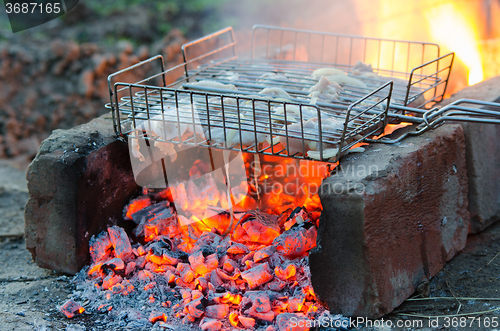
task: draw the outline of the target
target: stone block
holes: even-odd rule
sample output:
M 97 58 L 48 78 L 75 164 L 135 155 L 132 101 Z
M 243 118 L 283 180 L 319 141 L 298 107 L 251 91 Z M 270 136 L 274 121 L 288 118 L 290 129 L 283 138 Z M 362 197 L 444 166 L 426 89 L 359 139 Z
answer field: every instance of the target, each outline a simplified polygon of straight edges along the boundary
M 92 121 L 69 130 L 56 130 L 42 143 L 37 155 L 28 168 L 27 174 L 29 198 L 25 211 L 25 225 L 26 245 L 38 266 L 70 274 L 78 272 L 89 260 L 89 250 L 88 241 L 92 235 L 96 234 L 117 223 L 128 200 L 140 191 L 134 180 L 128 153 L 128 145 L 115 137 L 109 113 Z
M 469 210 L 471 217 L 471 222 L 470 233 L 477 233 L 500 219 L 500 125 L 475 123 L 462 123 L 465 138 L 466 148 L 467 168 L 469 184 Z M 473 99 L 492 102 L 500 102 L 500 77 L 496 77 L 466 88 L 443 101 L 440 105 L 445 105 L 460 99 Z
M 310 265 L 313 285 L 316 293 L 328 306 L 332 312 L 350 316 L 377 318 L 390 312 L 410 296 L 420 282 L 433 276 L 465 245 L 469 227 L 469 214 L 467 208 L 467 176 L 463 130 L 460 125 L 446 125 L 417 137 L 411 137 L 396 145 L 371 144 L 364 153 L 348 155 L 341 160 L 341 166 L 336 173 L 323 181 L 319 194 L 324 208 L 321 216 L 316 248 L 310 253 Z

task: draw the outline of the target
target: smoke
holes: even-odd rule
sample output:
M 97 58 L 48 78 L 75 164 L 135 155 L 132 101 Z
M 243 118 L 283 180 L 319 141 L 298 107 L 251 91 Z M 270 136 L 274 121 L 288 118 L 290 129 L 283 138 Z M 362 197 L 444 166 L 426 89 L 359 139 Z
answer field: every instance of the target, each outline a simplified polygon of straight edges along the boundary
M 361 27 L 357 15 L 354 2 L 342 0 L 313 0 L 309 1 L 297 0 L 237 0 L 235 1 L 228 1 L 220 10 L 220 20 L 218 24 L 218 29 L 227 26 L 231 26 L 235 29 L 239 48 L 239 54 L 243 53 L 250 48 L 251 29 L 254 24 L 260 24 L 328 32 L 333 32 L 359 35 L 361 32 Z
M 309 1 L 295 0 L 273 0 L 269 1 L 261 0 L 240 0 L 228 2 L 224 9 L 225 18 L 233 18 L 236 29 L 249 29 L 254 24 L 265 24 L 330 32 L 337 32 L 355 34 L 360 32 L 354 1 L 336 0 L 313 0 Z
M 500 73 L 500 65 L 496 65 L 497 60 L 489 60 L 489 53 L 498 40 L 497 18 L 500 12 L 499 2 L 492 0 L 411 0 L 407 1 L 393 0 L 313 0 L 307 1 L 287 0 L 234 0 L 225 2 L 220 11 L 219 27 L 230 25 L 235 28 L 239 49 L 243 51 L 250 49 L 251 27 L 255 24 L 262 24 L 345 34 L 361 35 L 367 37 L 392 39 L 436 43 L 441 46 L 441 56 L 452 51 L 457 54 L 448 92 L 453 92 L 481 79 L 480 70 L 485 69 L 485 79 Z M 467 31 L 469 35 L 474 36 L 470 40 L 460 39 L 461 31 Z M 472 47 L 477 55 L 471 56 Z M 453 43 L 452 40 L 463 41 Z

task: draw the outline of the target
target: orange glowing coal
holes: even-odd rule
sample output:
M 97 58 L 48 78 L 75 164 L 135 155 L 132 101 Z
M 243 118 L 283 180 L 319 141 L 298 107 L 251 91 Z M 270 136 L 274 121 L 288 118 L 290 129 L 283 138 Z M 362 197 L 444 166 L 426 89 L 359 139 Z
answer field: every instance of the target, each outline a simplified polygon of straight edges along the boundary
M 234 177 L 230 179 L 232 187 L 241 188 L 233 191 L 216 189 L 224 178 L 206 175 L 199 186 L 186 182 L 176 183 L 163 190 L 144 189 L 141 196 L 132 200 L 125 208 L 124 218 L 137 224 L 133 234 L 137 240 L 132 240 L 122 227 L 111 227 L 90 241 L 91 265 L 85 270 L 93 292 L 101 301 L 93 302 L 95 311 L 114 310 L 123 305 L 118 299 L 128 296 L 144 300 L 138 305 L 148 307 L 145 316 L 150 323 L 164 325 L 171 323 L 192 323 L 203 330 L 252 329 L 269 326 L 266 330 L 276 329 L 271 324 L 286 323 L 279 315 L 286 314 L 301 319 L 317 319 L 330 313 L 319 303 L 312 286 L 308 262 L 308 252 L 316 246 L 317 229 L 322 206 L 318 195 L 320 183 L 328 174 L 330 169 L 327 163 L 287 158 L 244 154 L 246 177 L 238 183 Z M 61 310 L 68 318 L 83 313 L 83 308 L 75 302 L 68 302 Z M 198 160 L 187 170 L 192 179 L 198 179 L 208 165 Z M 244 197 L 236 196 L 239 192 L 247 192 Z
M 84 313 L 85 309 L 80 305 L 72 300 L 67 300 L 59 309 L 66 317 L 71 318 L 77 315 Z

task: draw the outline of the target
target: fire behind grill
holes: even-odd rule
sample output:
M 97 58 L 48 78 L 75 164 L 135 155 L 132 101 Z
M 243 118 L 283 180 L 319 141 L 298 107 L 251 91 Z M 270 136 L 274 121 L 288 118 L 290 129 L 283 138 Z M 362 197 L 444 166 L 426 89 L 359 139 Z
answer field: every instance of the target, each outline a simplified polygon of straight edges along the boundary
M 137 140 L 151 139 L 155 144 L 176 143 L 299 158 L 336 161 L 352 147 L 366 138 L 382 133 L 386 124 L 389 110 L 392 118 L 397 118 L 397 112 L 402 111 L 401 118 L 407 118 L 404 113 L 417 107 L 428 107 L 443 98 L 453 59 L 453 53 L 439 57 L 439 46 L 432 44 L 376 39 L 255 25 L 252 38 L 252 60 L 238 60 L 232 28 L 227 28 L 183 46 L 184 63 L 165 70 L 162 56 L 157 56 L 111 75 L 108 80 L 116 133 Z M 364 86 L 344 84 L 339 100 L 311 102 L 308 91 L 317 81 L 310 78 L 314 70 L 323 67 L 335 67 L 350 74 L 354 73 L 357 61 L 371 60 L 378 64 L 371 78 L 363 79 Z M 119 75 L 156 61 L 160 63 L 160 72 L 133 84 L 118 82 L 112 87 L 112 83 Z M 270 98 L 258 94 L 262 89 L 280 87 L 290 95 L 286 98 Z M 235 85 L 236 91 L 218 87 L 192 84 L 204 80 Z M 422 62 L 433 56 L 438 56 L 425 63 L 420 63 L 411 70 L 406 70 L 415 63 Z M 396 58 L 405 48 L 407 57 L 401 61 Z M 417 51 L 420 61 L 413 56 Z M 406 71 L 395 70 L 405 66 Z

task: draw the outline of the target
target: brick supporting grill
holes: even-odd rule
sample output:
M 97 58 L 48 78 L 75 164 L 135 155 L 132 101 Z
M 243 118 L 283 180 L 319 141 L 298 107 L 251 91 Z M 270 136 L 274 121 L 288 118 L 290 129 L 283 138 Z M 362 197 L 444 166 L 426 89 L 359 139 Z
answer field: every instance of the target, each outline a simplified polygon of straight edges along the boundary
M 500 219 L 500 125 L 472 123 L 463 123 L 467 160 L 467 170 L 469 181 L 469 209 L 471 216 L 471 233 L 478 233 Z M 443 101 L 443 105 L 465 98 L 478 100 L 500 102 L 500 77 L 496 77 L 467 88 L 455 94 L 450 98 Z
M 467 180 L 463 131 L 461 125 L 446 125 L 421 136 L 409 138 L 396 145 L 370 145 L 363 154 L 350 155 L 341 160 L 342 168 L 335 174 L 323 181 L 320 196 L 324 209 L 321 217 L 316 250 L 310 252 L 310 262 L 313 286 L 320 298 L 326 302 L 333 313 L 339 313 L 349 316 L 366 316 L 377 318 L 390 312 L 410 296 L 420 282 L 433 276 L 465 245 L 469 227 L 469 214 L 467 208 Z
M 116 224 L 121 217 L 122 209 L 132 195 L 139 190 L 134 180 L 128 154 L 128 145 L 116 139 L 112 127 L 112 122 L 108 114 L 87 123 L 69 130 L 55 130 L 51 136 L 43 141 L 37 156 L 30 165 L 27 172 L 29 199 L 25 211 L 25 223 L 26 246 L 39 266 L 71 274 L 78 272 L 89 260 L 89 247 L 88 242 L 91 236 L 105 230 L 108 226 Z

